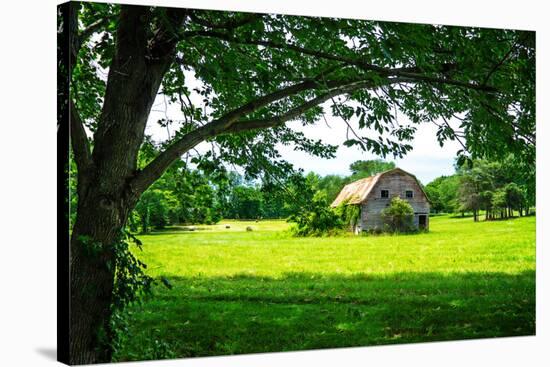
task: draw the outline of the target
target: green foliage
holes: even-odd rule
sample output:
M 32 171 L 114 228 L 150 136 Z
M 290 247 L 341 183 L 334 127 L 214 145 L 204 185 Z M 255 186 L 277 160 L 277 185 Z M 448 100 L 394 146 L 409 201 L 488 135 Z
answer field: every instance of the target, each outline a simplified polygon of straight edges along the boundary
M 181 31 L 184 35 L 175 47 L 183 62 L 174 62 L 163 79 L 162 90 L 169 102 L 179 104 L 185 121 L 175 132 L 180 136 L 257 98 L 295 82 L 322 77 L 320 87 L 294 94 L 250 113 L 245 119 L 272 118 L 299 106 L 324 92 L 328 81 L 368 80 L 373 84 L 367 88 L 351 92 L 344 98 L 333 98 L 329 107 L 334 115 L 359 126 L 358 132 L 347 140 L 346 145 L 354 145 L 381 156 L 406 154 L 419 123 L 461 117 L 461 128 L 455 131 L 446 124 L 441 124 L 434 138 L 442 144 L 450 140 L 463 139 L 467 149 L 456 153 L 463 161 L 467 157 L 497 159 L 513 152 L 521 165 L 533 167 L 535 147 L 535 33 L 524 31 L 312 17 L 299 17 L 286 15 L 252 16 L 249 21 L 229 30 L 208 26 L 246 18 L 249 14 L 203 10 L 194 10 Z M 85 122 L 91 130 L 95 131 L 105 92 L 106 83 L 98 69 L 109 67 L 115 50 L 115 35 L 119 19 L 120 5 L 84 3 L 79 18 L 82 30 L 102 19 L 107 19 L 105 26 L 97 30 L 98 40 L 84 45 L 80 50 L 73 75 L 73 88 L 77 105 Z M 308 138 L 298 131 L 285 126 L 276 128 L 221 135 L 213 139 L 219 154 L 203 157 L 216 167 L 226 163 L 244 166 L 247 174 L 259 177 L 268 167 L 279 173 L 288 172 L 288 166 L 281 162 L 277 146 L 288 145 L 318 156 L 332 157 L 336 148 Z M 324 106 L 315 106 L 297 117 L 304 125 L 314 124 L 327 112 Z M 165 22 L 167 9 L 151 8 L 151 30 Z M 401 74 L 383 71 L 404 68 L 410 72 L 405 83 Z M 397 110 L 408 117 L 411 123 L 396 124 Z M 200 83 L 191 84 L 190 75 Z
M 222 216 L 222 199 L 219 195 L 228 178 L 221 173 L 204 172 L 199 169 L 189 168 L 186 163 L 180 160 L 176 162 L 150 187 L 142 195 L 128 221 L 129 226 L 135 231 L 139 225 L 142 232 L 148 232 L 153 228 L 160 229 L 172 224 L 187 223 L 201 223 L 212 224 L 220 220 Z M 139 165 L 144 166 L 158 153 L 159 147 L 148 137 L 140 150 L 139 159 Z
M 116 310 L 122 309 L 127 305 L 139 299 L 144 295 L 150 292 L 153 278 L 147 275 L 144 271 L 147 267 L 145 263 L 138 259 L 130 249 L 132 243 L 140 250 L 142 250 L 142 244 L 140 240 L 128 232 L 123 232 L 120 237 L 120 240 L 114 244 L 114 262 L 109 266 L 114 266 L 115 281 L 113 291 L 113 300 L 112 307 Z
M 262 193 L 259 188 L 247 186 L 238 186 L 233 188 L 232 192 L 231 192 L 227 210 L 227 218 L 248 219 L 257 219 L 263 217 L 263 209 L 264 201 Z
M 357 161 L 351 164 L 350 167 L 352 174 L 349 180 L 354 181 L 363 178 L 372 176 L 378 173 L 386 171 L 392 169 L 396 167 L 394 162 L 387 162 L 381 159 L 377 159 L 375 160 L 365 160 Z
M 344 223 L 336 211 L 330 208 L 326 196 L 323 192 L 316 192 L 311 199 L 307 206 L 297 213 L 291 215 L 288 219 L 289 222 L 296 223 L 291 229 L 295 236 L 318 236 L 335 234 L 344 227 Z
M 486 219 L 495 219 L 496 215 L 505 218 L 512 215 L 513 210 L 518 211 L 520 216 L 534 203 L 528 193 L 534 191 L 534 182 L 523 180 L 525 172 L 510 169 L 514 166 L 514 157 L 508 157 L 501 162 L 491 162 L 483 160 L 475 160 L 471 167 L 461 167 L 459 171 L 459 183 L 458 197 L 461 205 L 460 209 L 466 211 L 472 211 L 474 215 L 474 220 L 478 220 L 478 212 L 484 209 Z
M 350 182 L 350 177 L 344 177 L 337 175 L 327 175 L 320 178 L 318 184 L 318 190 L 325 192 L 326 196 L 329 202 L 335 201 L 334 200 L 345 185 Z
M 431 211 L 437 213 L 443 212 L 446 213 L 453 213 L 458 211 L 459 206 L 458 199 L 459 175 L 453 175 L 451 176 L 440 176 L 425 186 L 425 191 L 431 203 Z
M 391 199 L 389 206 L 382 210 L 381 215 L 385 226 L 385 230 L 392 232 L 409 232 L 414 230 L 413 220 L 414 210 L 407 200 L 400 199 L 398 196 Z
M 361 209 L 359 205 L 352 205 L 345 203 L 347 202 L 343 202 L 335 208 L 335 212 L 340 218 L 343 221 L 344 225 L 348 227 L 348 229 L 353 230 L 358 223 L 360 219 Z
M 78 199 L 77 186 L 77 168 L 73 158 L 72 148 L 69 152 L 69 156 L 67 172 L 67 180 L 69 196 L 69 231 L 71 232 L 74 225 L 76 219 Z
M 135 209 L 141 220 L 141 227 L 143 232 L 149 232 L 150 228 L 153 227 L 160 230 L 170 223 L 175 222 L 176 214 L 178 203 L 171 191 L 151 188 L 142 194 L 142 195 Z
M 146 299 L 143 304 L 130 306 L 126 315 L 129 327 L 123 332 L 128 336 L 115 354 L 115 361 L 137 360 L 153 355 L 152 350 L 163 351 L 178 358 L 229 354 L 375 345 L 527 335 L 535 334 L 535 239 L 535 217 L 526 217 L 513 220 L 475 223 L 468 218 L 463 219 L 438 216 L 430 219 L 431 232 L 407 236 L 357 236 L 309 238 L 294 237 L 285 231 L 289 225 L 283 221 L 262 221 L 254 225 L 254 233 L 244 231 L 250 222 L 225 221 L 192 233 L 175 232 L 140 236 L 145 250 L 136 253 L 141 260 L 151 265 L 146 272 L 153 277 L 167 276 L 174 288 L 154 287 L 155 296 Z
M 114 267 L 114 280 L 111 307 L 111 316 L 109 320 L 109 337 L 103 337 L 115 354 L 129 339 L 129 327 L 127 315 L 124 311 L 129 305 L 141 303 L 146 295 L 151 295 L 153 284 L 160 284 L 155 279 L 145 272 L 147 265 L 131 250 L 132 244 L 138 251 L 143 251 L 142 241 L 127 231 L 123 231 L 120 236 L 118 241 L 113 244 L 113 248 L 114 258 L 112 262 L 107 263 L 107 266 Z M 171 290 L 171 285 L 165 283 L 163 277 L 160 277 L 161 283 Z
M 493 194 L 490 202 L 493 208 L 497 210 L 503 210 L 507 208 L 507 202 L 506 191 L 502 189 L 497 189 Z

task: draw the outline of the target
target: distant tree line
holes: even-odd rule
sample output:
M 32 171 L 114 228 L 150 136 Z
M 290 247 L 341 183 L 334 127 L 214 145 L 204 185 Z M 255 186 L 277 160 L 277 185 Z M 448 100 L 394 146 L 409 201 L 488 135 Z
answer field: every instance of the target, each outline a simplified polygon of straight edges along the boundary
M 485 160 L 474 160 L 469 164 L 457 165 L 455 174 L 450 176 L 440 176 L 425 186 L 425 190 L 431 202 L 432 211 L 436 213 L 472 213 L 475 221 L 479 220 L 480 214 L 484 213 L 486 220 L 500 219 L 512 217 L 516 211 L 519 216 L 529 215 L 530 211 L 535 205 L 535 172 L 533 168 L 523 166 L 511 155 L 499 162 L 493 162 Z
M 180 160 L 170 167 L 161 178 L 145 191 L 129 218 L 128 225 L 132 231 L 146 232 L 177 224 L 214 224 L 223 218 L 247 220 L 282 218 L 290 218 L 296 221 L 306 213 L 319 212 L 320 208 L 327 209 L 343 187 L 348 183 L 395 167 L 394 163 L 380 160 L 356 161 L 350 165 L 351 176 L 332 175 L 322 176 L 312 172 L 306 174 L 299 172 L 290 175 L 282 181 L 274 179 L 267 175 L 261 180 L 251 180 L 236 171 L 217 171 L 211 172 L 206 169 L 192 168 L 187 162 Z M 140 165 L 145 165 L 155 155 L 158 148 L 151 140 L 147 140 L 140 152 Z M 327 227 L 330 220 L 328 211 L 324 219 Z
M 343 208 L 332 210 L 328 207 L 346 184 L 394 168 L 396 163 L 379 160 L 359 160 L 350 165 L 351 174 L 347 176 L 297 172 L 282 180 L 276 180 L 266 176 L 261 180 L 252 180 L 235 171 L 210 171 L 206 169 L 192 168 L 187 162 L 180 160 L 170 167 L 161 178 L 145 191 L 129 218 L 128 225 L 131 230 L 145 232 L 176 224 L 214 224 L 223 218 L 246 220 L 284 218 L 296 224 L 296 234 L 301 235 L 325 233 L 351 225 L 356 215 L 354 211 Z M 520 216 L 529 214 L 530 208 L 535 207 L 535 176 L 533 172 L 519 165 L 512 155 L 500 162 L 491 162 L 484 160 L 475 160 L 469 164 L 455 165 L 456 171 L 454 175 L 438 177 L 424 187 L 430 200 L 432 213 L 452 213 L 464 215 L 470 212 L 477 222 L 482 212 L 487 220 L 512 217 L 516 212 Z M 144 165 L 155 156 L 158 147 L 148 139 L 140 151 L 140 164 Z

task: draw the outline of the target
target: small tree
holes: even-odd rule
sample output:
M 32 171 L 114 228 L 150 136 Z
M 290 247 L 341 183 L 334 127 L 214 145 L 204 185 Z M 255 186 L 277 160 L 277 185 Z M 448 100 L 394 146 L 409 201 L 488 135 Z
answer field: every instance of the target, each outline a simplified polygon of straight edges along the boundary
M 414 211 L 411 205 L 405 200 L 403 200 L 398 197 L 394 197 L 391 201 L 389 206 L 382 211 L 382 218 L 388 230 L 392 232 L 405 232 L 413 230 L 413 217 Z
M 325 192 L 316 192 L 308 205 L 289 217 L 287 221 L 297 223 L 292 229 L 294 236 L 318 236 L 330 234 L 344 227 L 344 223 L 336 211 L 329 207 Z
M 506 200 L 510 216 L 514 216 L 512 210 L 517 210 L 521 216 L 523 207 L 525 202 L 524 193 L 520 187 L 520 186 L 513 182 L 507 184 L 504 188 L 506 195 Z
M 484 208 L 485 210 L 485 218 L 486 220 L 493 219 L 493 199 L 494 193 L 491 191 L 488 190 L 484 191 L 479 194 L 480 206 Z

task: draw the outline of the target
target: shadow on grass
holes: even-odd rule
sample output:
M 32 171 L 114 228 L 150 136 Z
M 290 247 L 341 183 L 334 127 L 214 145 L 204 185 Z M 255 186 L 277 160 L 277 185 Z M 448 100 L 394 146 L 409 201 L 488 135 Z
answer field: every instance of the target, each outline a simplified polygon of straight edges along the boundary
M 145 301 L 143 305 L 132 307 L 127 314 L 129 328 L 125 332 L 123 343 L 115 355 L 115 360 L 132 360 L 268 352 L 448 340 L 527 335 L 535 334 L 535 271 L 527 271 L 517 274 L 495 273 L 402 273 L 383 276 L 379 275 L 361 274 L 352 276 L 299 273 L 288 274 L 278 279 L 245 275 L 222 277 L 169 278 L 175 287 L 171 290 L 156 287 L 154 296 Z

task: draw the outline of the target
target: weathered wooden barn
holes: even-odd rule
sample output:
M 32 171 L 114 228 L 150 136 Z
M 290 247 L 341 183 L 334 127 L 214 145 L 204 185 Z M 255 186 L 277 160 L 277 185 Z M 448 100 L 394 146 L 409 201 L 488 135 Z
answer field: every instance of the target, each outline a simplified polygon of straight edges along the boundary
M 360 205 L 360 218 L 354 229 L 356 233 L 367 230 L 376 229 L 382 229 L 384 225 L 381 214 L 382 210 L 388 206 L 392 198 L 396 196 L 408 201 L 414 210 L 414 226 L 420 229 L 429 229 L 429 216 L 430 206 L 428 198 L 421 185 L 415 176 L 399 168 L 395 168 L 351 183 L 345 186 L 331 205 L 333 208 L 343 203 L 347 205 Z

